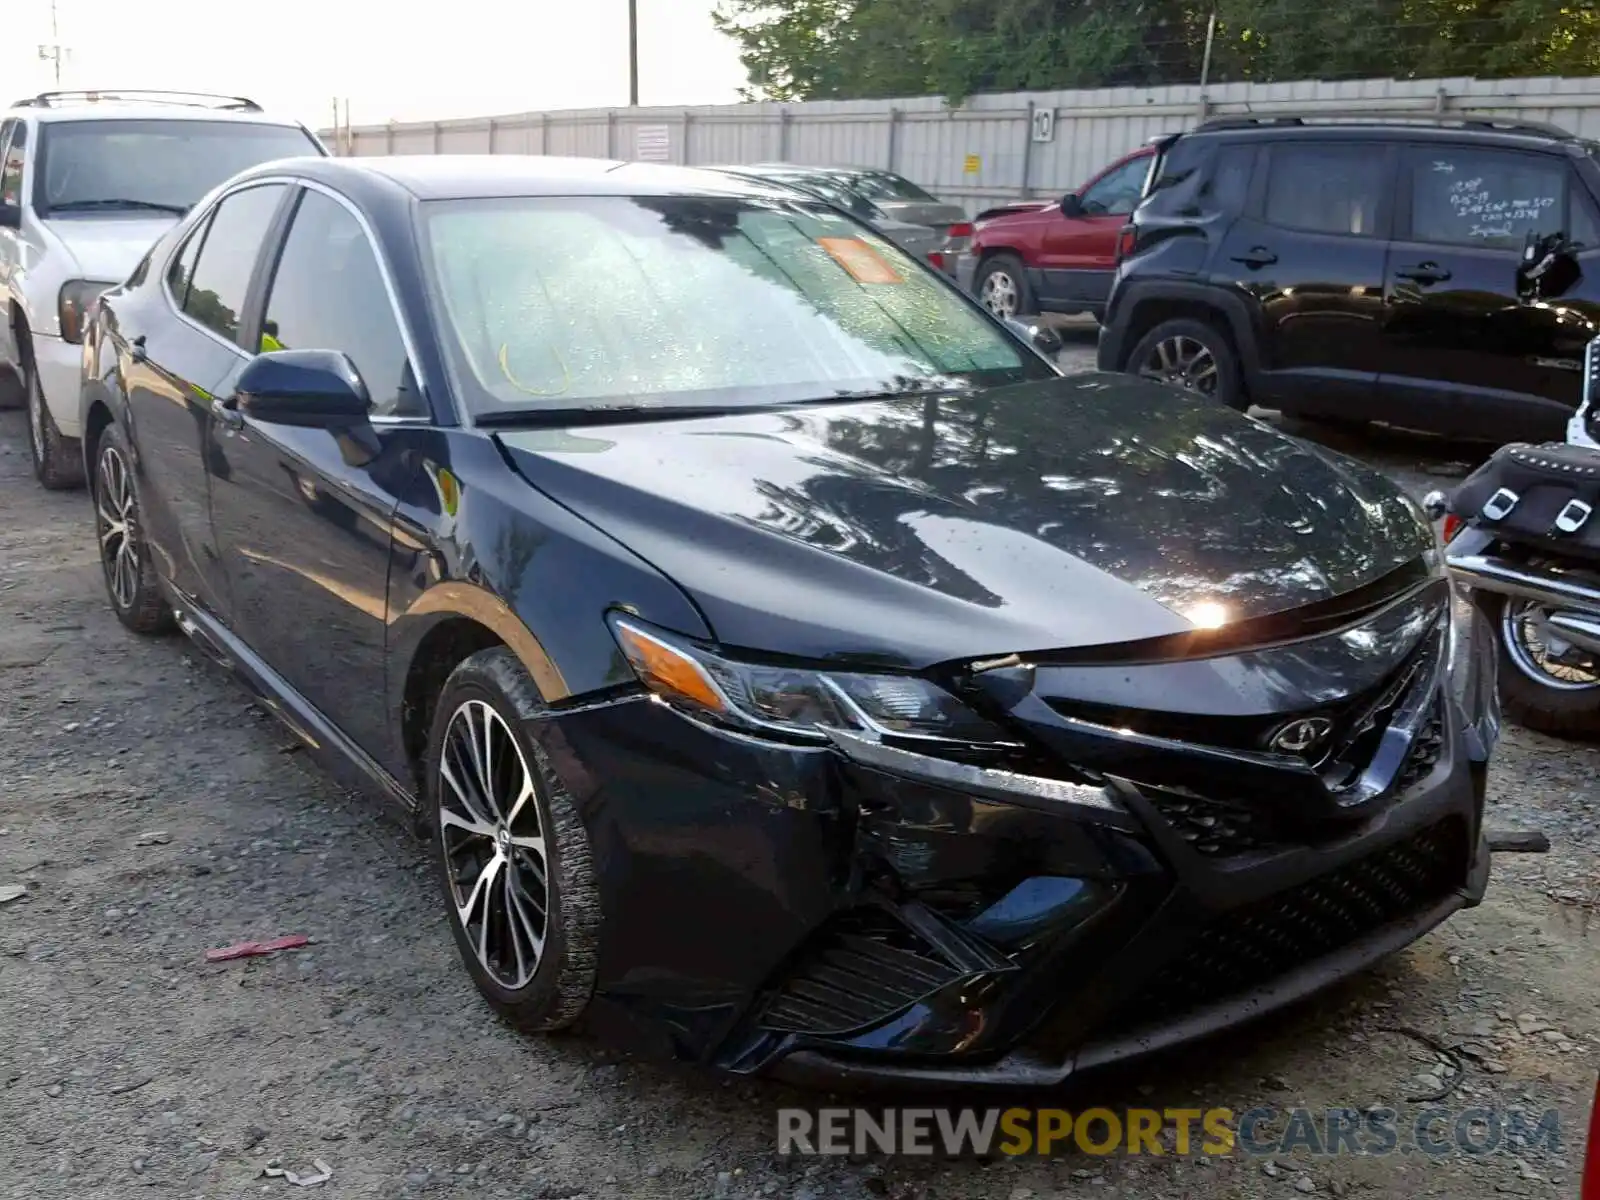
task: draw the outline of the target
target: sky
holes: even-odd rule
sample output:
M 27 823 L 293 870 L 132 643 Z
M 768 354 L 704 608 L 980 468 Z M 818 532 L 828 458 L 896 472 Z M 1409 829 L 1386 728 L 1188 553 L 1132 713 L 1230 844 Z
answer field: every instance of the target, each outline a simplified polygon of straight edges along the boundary
M 51 0 L 4 0 L 8 32 L 0 42 L 2 104 L 54 87 L 53 65 L 39 59 L 39 45 L 58 41 L 71 50 L 62 67 L 61 88 L 163 87 L 242 94 L 318 128 L 331 125 L 333 97 L 348 101 L 353 125 L 627 104 L 628 97 L 627 0 L 275 0 L 264 6 L 239 6 L 207 0 L 55 0 L 59 38 L 51 36 Z M 638 0 L 641 105 L 733 104 L 744 78 L 734 43 L 717 32 L 710 21 L 716 0 Z

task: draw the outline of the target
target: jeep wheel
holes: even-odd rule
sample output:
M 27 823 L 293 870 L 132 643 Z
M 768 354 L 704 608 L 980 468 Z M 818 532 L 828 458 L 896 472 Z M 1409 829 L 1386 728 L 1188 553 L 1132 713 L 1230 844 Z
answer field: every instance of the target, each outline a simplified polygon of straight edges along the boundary
M 1164 322 L 1152 329 L 1138 342 L 1129 358 L 1129 373 L 1170 384 L 1211 398 L 1243 412 L 1249 405 L 1243 391 L 1237 358 L 1227 338 L 1214 326 L 1196 319 L 1180 318 Z

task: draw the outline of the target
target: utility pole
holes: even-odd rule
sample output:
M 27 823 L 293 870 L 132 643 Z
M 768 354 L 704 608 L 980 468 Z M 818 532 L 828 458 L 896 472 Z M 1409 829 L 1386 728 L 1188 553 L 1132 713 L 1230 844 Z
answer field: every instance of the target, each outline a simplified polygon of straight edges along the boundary
M 628 0 L 629 44 L 629 107 L 639 106 L 638 57 L 637 0 Z
M 58 91 L 61 84 L 61 67 L 65 49 L 60 43 L 56 0 L 51 0 L 51 29 L 52 43 L 38 46 L 40 60 L 53 62 L 54 81 Z

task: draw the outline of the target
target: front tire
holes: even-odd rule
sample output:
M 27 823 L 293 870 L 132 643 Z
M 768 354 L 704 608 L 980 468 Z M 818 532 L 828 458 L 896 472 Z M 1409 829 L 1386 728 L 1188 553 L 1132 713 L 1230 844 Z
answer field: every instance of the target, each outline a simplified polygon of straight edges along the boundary
M 572 796 L 525 726 L 543 713 L 543 702 L 531 678 L 509 650 L 497 646 L 470 656 L 451 673 L 438 699 L 426 754 L 424 795 L 435 841 L 434 861 L 452 932 L 467 971 L 490 1006 L 515 1027 L 532 1032 L 555 1032 L 576 1025 L 587 1008 L 595 986 L 601 926 L 600 903 L 588 834 Z
M 1239 412 L 1248 409 L 1238 358 L 1229 340 L 1219 329 L 1208 322 L 1192 318 L 1178 318 L 1163 322 L 1145 334 L 1135 346 L 1128 360 L 1128 373 L 1167 383 L 1218 401 Z
M 1559 648 L 1547 641 L 1542 622 L 1543 608 L 1533 602 L 1480 593 L 1476 601 L 1495 631 L 1498 656 L 1498 676 L 1502 707 L 1507 717 L 1529 729 L 1558 737 L 1589 739 L 1600 737 L 1600 661 L 1571 653 L 1551 654 Z
M 31 362 L 25 360 L 22 370 L 23 386 L 29 421 L 29 442 L 34 474 L 39 483 L 48 490 L 64 490 L 78 487 L 85 483 L 80 449 L 75 441 L 62 435 L 46 404 L 36 370 Z
M 151 559 L 142 540 L 141 506 L 132 467 L 133 457 L 121 428 L 114 423 L 106 427 L 95 446 L 96 466 L 91 488 L 95 514 L 95 528 L 108 598 L 119 620 L 132 631 L 146 636 L 167 633 L 174 625 L 172 611 L 160 589 Z
M 978 272 L 973 285 L 974 294 L 990 313 L 1002 319 L 1031 315 L 1035 312 L 1034 299 L 1022 259 L 1010 254 L 997 254 L 984 261 Z

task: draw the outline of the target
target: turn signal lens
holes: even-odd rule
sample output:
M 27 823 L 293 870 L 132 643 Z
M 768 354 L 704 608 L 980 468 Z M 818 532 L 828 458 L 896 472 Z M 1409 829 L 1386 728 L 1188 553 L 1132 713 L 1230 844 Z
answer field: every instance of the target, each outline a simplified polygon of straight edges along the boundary
M 631 624 L 619 620 L 613 623 L 618 642 L 640 680 L 652 691 L 668 700 L 685 701 L 714 713 L 726 713 L 727 705 L 721 693 L 701 666 L 692 658 Z
M 114 283 L 83 280 L 72 280 L 63 285 L 58 298 L 58 310 L 60 335 L 64 341 L 73 344 L 80 344 L 93 306 L 102 293 L 118 286 Z
M 821 672 L 802 665 L 737 661 L 649 629 L 630 618 L 615 613 L 609 618 L 618 643 L 641 682 L 661 700 L 751 732 L 821 742 L 829 740 L 825 730 L 866 731 L 882 736 L 931 740 L 964 745 L 1003 744 L 1004 734 L 939 685 L 917 676 Z

